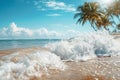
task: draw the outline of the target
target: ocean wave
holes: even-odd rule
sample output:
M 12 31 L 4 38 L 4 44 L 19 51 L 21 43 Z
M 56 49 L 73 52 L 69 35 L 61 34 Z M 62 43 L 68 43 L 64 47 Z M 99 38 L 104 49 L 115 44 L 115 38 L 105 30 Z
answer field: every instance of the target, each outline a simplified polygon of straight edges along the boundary
M 79 36 L 72 38 L 68 40 L 65 40 L 58 42 L 50 44 L 48 44 L 44 47 L 50 48 L 49 49 L 63 60 L 81 61 L 85 61 L 89 59 L 91 59 L 102 56 L 113 56 L 120 55 L 120 43 L 114 39 L 114 37 L 110 35 L 107 31 L 99 31 L 97 32 L 93 32 L 84 34 L 80 34 Z
M 109 33 L 104 31 L 102 32 L 94 32 L 87 34 L 81 34 L 78 36 L 67 40 L 63 40 L 58 42 L 46 44 L 45 47 L 51 49 L 47 51 L 43 50 L 38 51 L 31 53 L 33 52 L 27 53 L 25 51 L 25 55 L 24 53 L 17 53 L 5 56 L 2 56 L 0 59 L 0 80 L 29 80 L 35 77 L 40 78 L 42 75 L 47 74 L 45 75 L 49 74 L 49 70 L 52 69 L 63 70 L 67 67 L 66 66 L 64 63 L 64 61 L 87 61 L 87 60 L 96 58 L 100 56 L 115 56 L 120 55 L 120 43 L 115 40 L 113 36 L 109 35 Z M 21 52 L 23 52 L 22 50 Z
M 26 55 L 22 55 L 18 53 L 10 55 L 5 56 L 1 58 L 0 65 L 0 80 L 30 80 L 30 79 L 35 77 L 39 78 L 44 74 L 48 74 L 48 72 L 49 74 L 48 69 L 55 69 L 64 70 L 66 66 L 65 65 L 60 59 L 59 57 L 52 53 L 45 51 L 41 52 L 38 52 Z

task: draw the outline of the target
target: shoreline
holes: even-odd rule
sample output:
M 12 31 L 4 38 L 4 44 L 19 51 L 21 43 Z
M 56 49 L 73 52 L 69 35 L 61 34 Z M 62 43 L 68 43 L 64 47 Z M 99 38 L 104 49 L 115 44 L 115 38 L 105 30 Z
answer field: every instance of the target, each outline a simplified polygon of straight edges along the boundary
M 62 80 L 97 80 L 97 79 L 94 78 L 98 78 L 98 80 L 114 80 L 119 80 L 120 75 L 118 74 L 120 74 L 120 70 L 119 65 L 120 67 L 120 62 L 116 62 L 116 61 L 109 63 L 110 62 L 108 60 L 111 58 L 107 59 L 109 58 L 99 58 L 99 60 L 97 59 L 84 62 L 66 62 L 66 63 L 69 67 L 67 70 L 57 73 L 56 72 L 53 76 L 52 74 L 53 74 L 52 72 L 51 75 L 46 78 L 46 80 L 61 80 L 62 77 Z M 106 60 L 109 62 L 100 61 L 101 60 L 103 59 Z M 115 56 L 114 58 L 116 58 Z
M 35 47 L 31 47 L 21 48 L 16 48 L 10 49 L 0 50 L 0 57 L 11 54 L 18 52 L 26 51 L 29 52 L 33 52 L 37 51 L 44 50 L 50 51 L 50 49 L 45 48 L 41 46 L 37 47 L 39 46 Z M 119 42 L 120 42 L 120 38 L 119 38 L 117 39 L 115 40 Z M 101 58 L 101 56 L 97 56 L 100 58 Z M 109 57 L 111 56 L 106 56 Z
M 86 61 L 82 62 L 80 61 L 76 62 L 72 61 L 67 61 L 63 62 L 68 66 L 65 70 L 62 71 L 58 70 L 48 70 L 48 75 L 45 74 L 40 77 L 42 78 L 37 78 L 35 77 L 30 80 L 62 80 L 60 79 L 65 80 L 95 80 L 95 78 L 99 78 L 101 80 L 119 80 L 120 76 L 119 73 L 120 75 L 120 56 L 113 56 L 111 57 L 100 57 Z M 6 50 L 0 50 L 0 57 L 14 53 L 18 52 L 22 55 L 23 53 L 23 55 L 28 54 L 39 51 L 47 51 L 45 50 L 49 51 L 50 50 L 42 47 L 34 47 L 32 48 L 21 48 Z M 17 60 L 13 60 L 14 63 Z M 14 59 L 16 59 L 15 57 Z M 2 53 L 4 54 L 1 54 Z
M 29 53 L 30 51 L 30 53 L 38 51 L 43 50 L 49 51 L 50 50 L 46 48 L 39 46 L 41 47 L 35 47 L 23 48 L 17 48 L 4 50 L 0 50 L 0 57 L 7 55 L 16 53 L 17 52 L 21 52 L 19 53 L 24 52 L 25 52 Z
M 65 70 L 60 70 L 54 69 L 56 70 L 49 70 L 48 68 L 47 74 L 44 74 L 40 77 L 33 77 L 29 79 L 32 80 L 119 80 L 120 76 L 120 56 L 108 56 L 106 57 L 99 57 L 85 61 L 77 61 L 79 62 L 71 61 L 63 61 L 67 67 Z M 15 63 L 20 60 L 23 56 L 29 55 L 29 54 L 41 51 L 50 51 L 49 49 L 42 47 L 32 47 L 28 48 L 19 48 L 4 50 L 0 50 L 0 61 L 5 60 L 1 58 L 4 56 L 5 56 L 16 53 L 18 53 L 20 54 L 16 56 L 11 59 L 12 62 Z M 118 41 L 120 41 L 120 37 L 119 39 L 115 39 Z

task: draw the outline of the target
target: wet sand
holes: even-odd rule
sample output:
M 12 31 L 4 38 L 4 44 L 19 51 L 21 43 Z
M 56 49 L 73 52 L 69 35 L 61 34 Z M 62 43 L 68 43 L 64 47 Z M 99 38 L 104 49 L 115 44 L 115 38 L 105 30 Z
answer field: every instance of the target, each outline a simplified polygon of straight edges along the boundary
M 66 62 L 64 63 L 68 66 L 67 67 L 66 69 L 62 71 L 58 70 L 48 70 L 48 75 L 44 74 L 41 78 L 38 78 L 34 77 L 29 80 L 120 80 L 120 56 L 114 56 L 112 57 L 103 57 L 90 60 L 89 60 L 85 62 Z M 19 52 L 21 56 L 22 55 L 31 53 L 38 51 L 47 50 L 49 51 L 50 50 L 45 48 L 39 47 L 36 47 L 32 48 L 28 48 L 18 49 L 4 50 L 0 50 L 0 57 L 14 53 L 15 53 Z M 119 39 L 116 40 L 120 41 Z M 13 61 L 14 63 L 14 60 Z
M 42 47 L 33 47 L 31 48 L 18 48 L 6 50 L 0 50 L 0 57 L 11 54 L 19 52 L 19 53 L 23 54 L 28 53 L 26 54 L 31 53 L 38 51 L 45 50 L 47 51 L 50 50 Z
M 120 80 L 120 56 L 116 57 L 105 57 L 92 60 L 84 62 L 66 62 L 66 63 L 68 66 L 68 68 L 64 71 L 54 73 L 53 71 L 53 73 L 51 72 L 50 76 L 47 77 L 46 80 Z
M 57 72 L 55 73 L 54 71 L 50 73 L 51 74 L 44 79 L 45 80 L 120 80 L 120 56 L 115 56 L 111 57 L 102 57 L 91 60 L 84 62 L 66 62 L 64 63 L 68 65 L 68 68 L 64 71 Z M 119 41 L 120 41 L 120 37 L 117 37 L 116 40 Z
M 54 70 L 49 70 L 48 73 L 50 75 L 42 75 L 42 77 L 40 78 L 31 78 L 31 80 L 119 80 L 120 78 L 120 56 L 115 56 L 117 57 L 104 57 L 98 58 L 84 62 L 66 62 L 64 63 L 68 66 L 67 67 L 64 71 Z M 9 54 L 18 52 L 22 54 L 27 54 L 32 53 L 37 51 L 46 50 L 44 51 L 49 50 L 49 49 L 38 47 L 34 48 L 29 48 L 19 49 L 3 50 L 0 51 L 1 57 L 5 55 L 8 55 Z M 15 60 L 12 61 L 15 62 Z M 98 78 L 100 79 L 97 79 Z

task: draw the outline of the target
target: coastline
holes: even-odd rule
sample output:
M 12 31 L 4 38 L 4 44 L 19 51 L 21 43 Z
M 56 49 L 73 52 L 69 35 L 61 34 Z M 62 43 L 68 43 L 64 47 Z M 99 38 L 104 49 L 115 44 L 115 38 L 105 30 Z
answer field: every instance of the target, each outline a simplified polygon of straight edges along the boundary
M 46 76 L 46 80 L 61 80 L 62 77 L 62 80 L 119 80 L 120 76 L 120 56 L 116 56 L 118 57 L 105 57 L 99 58 L 92 60 L 84 62 L 66 62 L 66 64 L 70 67 L 64 71 L 54 73 L 54 76 L 52 72 L 51 75 L 47 77 Z
M 11 54 L 13 54 L 18 52 L 23 53 L 21 52 L 26 53 L 24 52 L 28 53 L 32 53 L 37 51 L 44 50 L 49 51 L 49 49 L 41 47 L 31 47 L 29 48 L 17 48 L 4 50 L 0 50 L 0 57 Z
M 120 74 L 119 76 L 120 72 L 120 56 L 114 56 L 112 57 L 103 57 L 97 58 L 83 62 L 74 62 L 70 61 L 64 62 L 68 67 L 66 67 L 68 68 L 62 71 L 56 70 L 50 70 L 48 71 L 49 75 L 42 75 L 42 77 L 41 78 L 37 78 L 35 77 L 30 80 L 62 80 L 60 79 L 65 80 L 94 80 L 95 78 L 99 78 L 101 80 L 119 80 Z M 32 48 L 26 48 L 18 49 L 4 50 L 0 50 L 0 57 L 1 56 L 2 56 L 18 52 L 22 55 L 23 54 L 27 54 L 32 53 L 38 51 L 44 51 L 48 50 L 48 51 L 50 50 L 45 48 L 39 47 L 36 47 Z M 4 55 L 2 54 L 1 53 L 4 53 Z M 15 60 L 12 61 L 15 62 Z
M 67 68 L 66 69 L 61 71 L 62 70 L 48 70 L 48 74 L 45 74 L 38 78 L 37 77 L 33 77 L 29 80 L 62 80 L 60 79 L 65 80 L 97 80 L 95 79 L 102 80 L 119 80 L 120 76 L 120 56 L 112 56 L 110 57 L 101 57 L 92 59 L 87 61 L 81 62 L 68 61 L 64 61 L 65 65 L 67 65 Z M 0 61 L 2 60 L 1 56 L 5 56 L 19 52 L 19 55 L 14 57 L 12 57 L 14 58 L 10 60 L 13 62 L 16 62 L 17 61 L 24 55 L 32 53 L 39 51 L 50 51 L 49 49 L 41 47 L 32 47 L 30 48 L 19 48 L 7 50 L 0 50 Z M 120 38 L 117 38 L 119 39 L 115 39 L 118 41 L 120 41 Z

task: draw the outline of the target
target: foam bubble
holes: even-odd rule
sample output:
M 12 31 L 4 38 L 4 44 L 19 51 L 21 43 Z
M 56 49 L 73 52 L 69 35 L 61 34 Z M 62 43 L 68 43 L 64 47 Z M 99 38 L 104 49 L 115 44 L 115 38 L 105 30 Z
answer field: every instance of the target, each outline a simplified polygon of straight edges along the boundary
M 87 61 L 85 60 L 96 58 L 98 56 L 113 56 L 120 55 L 120 43 L 115 40 L 113 36 L 112 36 L 106 31 L 99 31 L 101 32 L 96 32 L 86 33 L 82 34 L 82 32 L 79 36 L 72 38 L 71 39 L 58 42 L 46 45 L 45 47 L 50 48 L 50 50 L 58 56 L 61 56 L 59 57 L 63 60 L 82 61 L 80 60 L 85 61 Z
M 63 70 L 65 69 L 65 65 L 64 64 L 60 59 L 59 57 L 52 53 L 46 51 L 42 52 L 38 52 L 26 55 L 20 57 L 20 59 L 15 62 L 12 62 L 11 59 L 16 56 L 10 55 L 3 57 L 1 58 L 8 61 L 2 61 L 0 64 L 0 80 L 28 80 L 33 77 L 41 77 L 42 74 L 45 73 L 47 74 L 48 73 L 48 69 L 56 69 Z

